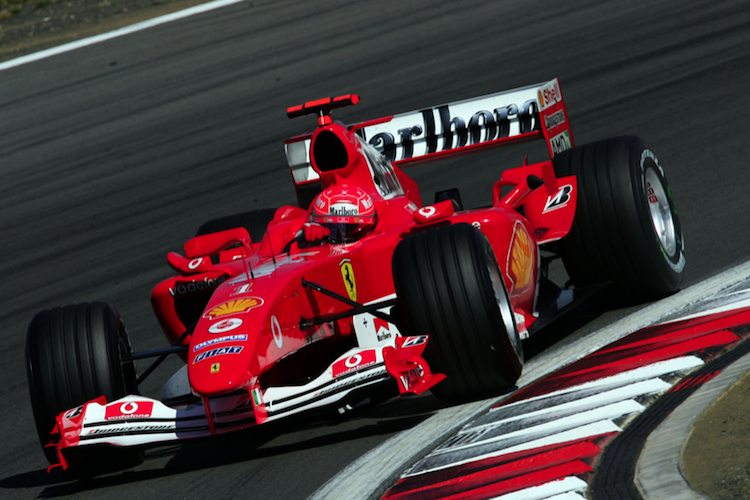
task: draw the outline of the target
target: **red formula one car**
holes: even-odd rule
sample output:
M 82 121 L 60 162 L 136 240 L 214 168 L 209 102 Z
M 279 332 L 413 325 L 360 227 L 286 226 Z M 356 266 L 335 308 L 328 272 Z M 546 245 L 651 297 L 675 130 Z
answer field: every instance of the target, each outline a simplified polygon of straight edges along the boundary
M 65 468 L 101 463 L 102 453 L 136 457 L 146 446 L 236 431 L 299 414 L 344 413 L 360 406 L 429 390 L 450 403 L 486 397 L 512 389 L 523 369 L 522 342 L 596 288 L 599 301 L 645 300 L 676 291 L 684 270 L 683 238 L 669 187 L 656 155 L 635 137 L 621 137 L 575 147 L 558 80 L 348 126 L 332 121 L 331 110 L 358 103 L 355 95 L 327 98 L 287 109 L 289 117 L 316 114 L 319 125 L 313 133 L 286 140 L 286 153 L 301 205 L 239 214 L 208 222 L 184 246 L 184 254 L 169 253 L 168 262 L 178 275 L 155 286 L 151 301 L 171 347 L 134 354 L 117 311 L 103 302 L 67 306 L 39 312 L 29 326 L 26 352 L 32 404 L 38 432 L 49 461 Z M 433 204 L 423 204 L 417 185 L 403 170 L 412 164 L 535 138 L 545 139 L 551 159 L 506 170 L 492 188 L 492 207 L 466 210 L 456 189 L 437 193 Z M 138 395 L 138 384 L 169 354 L 179 355 L 187 364 L 165 384 L 160 401 Z M 561 256 L 571 281 L 562 289 L 546 277 L 550 259 Z M 138 376 L 134 361 L 151 357 L 158 360 Z

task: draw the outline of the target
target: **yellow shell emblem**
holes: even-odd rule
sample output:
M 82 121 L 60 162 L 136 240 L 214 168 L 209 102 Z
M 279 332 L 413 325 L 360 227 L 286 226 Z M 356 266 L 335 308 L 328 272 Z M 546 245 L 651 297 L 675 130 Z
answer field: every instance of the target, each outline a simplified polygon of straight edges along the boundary
M 532 262 L 533 254 L 530 237 L 522 226 L 517 226 L 514 236 L 509 257 L 509 276 L 513 279 L 514 285 L 511 294 L 515 295 L 523 293 L 528 287 L 533 273 L 534 263 Z
M 208 312 L 204 314 L 204 318 L 212 319 L 223 316 L 234 314 L 240 314 L 248 312 L 250 310 L 263 304 L 263 299 L 252 297 L 227 301 L 213 308 Z
M 349 296 L 350 300 L 357 302 L 357 293 L 356 282 L 351 262 L 348 258 L 340 262 L 341 272 L 344 284 Z

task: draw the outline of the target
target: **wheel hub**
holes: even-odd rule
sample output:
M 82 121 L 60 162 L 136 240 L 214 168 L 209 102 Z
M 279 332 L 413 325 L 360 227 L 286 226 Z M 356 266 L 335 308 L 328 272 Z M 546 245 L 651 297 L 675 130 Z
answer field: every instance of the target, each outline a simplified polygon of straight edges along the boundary
M 677 248 L 675 227 L 671 209 L 669 204 L 669 200 L 659 177 L 653 169 L 648 169 L 645 176 L 646 186 L 646 193 L 648 198 L 651 220 L 655 231 L 664 250 L 669 257 L 674 256 Z

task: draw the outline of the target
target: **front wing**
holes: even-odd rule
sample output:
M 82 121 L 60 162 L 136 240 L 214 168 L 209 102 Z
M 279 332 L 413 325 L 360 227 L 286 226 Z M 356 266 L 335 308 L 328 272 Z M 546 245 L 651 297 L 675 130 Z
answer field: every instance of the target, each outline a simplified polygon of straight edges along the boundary
M 135 395 L 130 395 L 109 403 L 102 397 L 58 415 L 49 446 L 55 446 L 61 466 L 65 469 L 76 464 L 68 459 L 77 457 L 89 450 L 94 454 L 96 448 L 102 445 L 121 447 L 149 446 L 237 431 L 311 410 L 341 404 L 353 391 L 374 390 L 377 385 L 397 383 L 399 394 L 420 394 L 444 379 L 444 375 L 432 373 L 421 355 L 428 339 L 427 335 L 415 337 L 397 337 L 393 346 L 352 349 L 338 358 L 319 376 L 306 385 L 262 388 L 258 386 L 249 391 L 240 391 L 217 397 L 203 398 L 203 404 L 173 408 L 157 400 Z M 348 409 L 345 405 L 338 409 L 342 413 Z

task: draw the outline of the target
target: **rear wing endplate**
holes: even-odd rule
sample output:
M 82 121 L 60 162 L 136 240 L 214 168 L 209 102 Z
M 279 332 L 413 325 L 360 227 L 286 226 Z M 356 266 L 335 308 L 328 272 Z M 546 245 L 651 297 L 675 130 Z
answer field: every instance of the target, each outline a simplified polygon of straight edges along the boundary
M 481 150 L 493 147 L 542 137 L 546 140 L 551 157 L 565 150 L 572 148 L 574 144 L 566 110 L 558 79 L 548 82 L 364 122 L 350 126 L 363 140 L 373 146 L 397 166 L 401 167 Z M 309 152 L 312 133 L 288 139 L 285 143 L 286 156 L 297 188 L 318 181 L 319 177 L 311 166 Z

